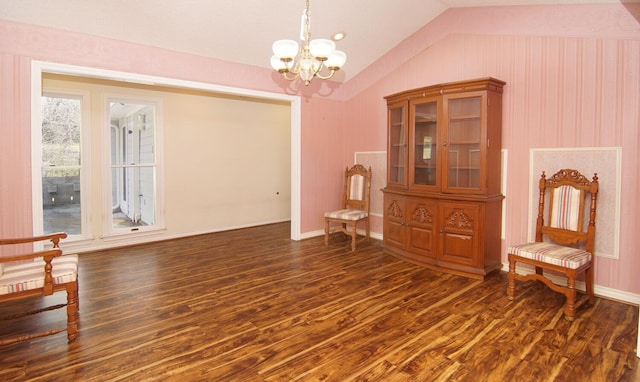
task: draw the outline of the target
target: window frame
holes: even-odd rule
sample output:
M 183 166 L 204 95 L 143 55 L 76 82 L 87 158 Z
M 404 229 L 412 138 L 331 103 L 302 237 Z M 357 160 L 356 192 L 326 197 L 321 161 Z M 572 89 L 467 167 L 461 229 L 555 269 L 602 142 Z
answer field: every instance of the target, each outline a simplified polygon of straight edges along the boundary
M 42 178 L 43 169 L 42 156 L 42 97 L 57 98 L 71 98 L 80 100 L 80 126 L 80 187 L 81 234 L 68 234 L 67 242 L 77 242 L 91 240 L 94 231 L 90 223 L 88 209 L 91 204 L 91 172 L 89 166 L 91 154 L 91 101 L 90 92 L 81 90 L 73 90 L 54 87 L 42 88 L 39 96 L 33 98 L 32 106 L 37 112 L 33 113 L 36 120 L 32 123 L 31 140 L 32 180 L 32 222 L 34 235 L 42 235 L 44 231 L 44 211 L 43 207 Z
M 102 103 L 103 114 L 102 119 L 102 129 L 101 144 L 102 154 L 101 158 L 102 166 L 102 177 L 101 181 L 103 198 L 102 215 L 102 238 L 106 241 L 119 239 L 123 237 L 151 235 L 165 229 L 164 188 L 164 138 L 163 105 L 162 99 L 122 93 L 104 93 Z M 154 209 L 155 223 L 151 225 L 126 228 L 114 228 L 112 210 L 113 206 L 112 193 L 112 173 L 113 165 L 111 161 L 112 146 L 110 108 L 111 102 L 122 102 L 152 106 L 154 110 L 154 163 L 153 163 L 155 183 L 154 194 Z

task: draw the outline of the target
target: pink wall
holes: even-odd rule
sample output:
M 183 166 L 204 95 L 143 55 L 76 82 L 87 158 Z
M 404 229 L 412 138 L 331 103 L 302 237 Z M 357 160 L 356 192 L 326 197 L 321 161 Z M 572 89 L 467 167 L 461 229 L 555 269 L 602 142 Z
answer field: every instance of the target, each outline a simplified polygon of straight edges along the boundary
M 640 268 L 640 259 L 635 250 L 640 244 L 635 227 L 640 207 L 635 195 L 640 174 L 638 101 L 640 94 L 640 5 L 605 5 L 460 8 L 447 11 L 346 84 L 318 82 L 298 93 L 302 96 L 302 233 L 322 229 L 322 212 L 336 204 L 341 186 L 341 170 L 352 162 L 354 151 L 385 151 L 385 106 L 383 96 L 406 89 L 437 83 L 492 75 L 505 81 L 503 145 L 509 152 L 506 244 L 527 238 L 528 151 L 535 147 L 623 146 L 623 182 L 620 260 L 597 259 L 596 284 L 640 295 L 640 280 L 632 278 L 631 270 Z M 290 94 L 289 84 L 268 70 L 133 44 L 9 22 L 0 21 L 0 237 L 30 232 L 30 71 L 31 59 L 94 67 Z M 376 220 L 372 227 L 382 227 Z
M 36 60 L 121 71 L 278 93 L 297 94 L 302 97 L 302 130 L 301 135 L 302 157 L 301 170 L 303 177 L 301 204 L 301 232 L 308 232 L 322 227 L 322 211 L 339 204 L 335 182 L 342 182 L 338 169 L 353 161 L 344 151 L 342 128 L 344 124 L 344 103 L 333 99 L 343 98 L 340 83 L 324 81 L 313 82 L 310 86 L 295 90 L 296 83 L 290 83 L 271 70 L 212 59 L 135 44 L 0 20 L 0 108 L 0 153 L 0 236 L 7 237 L 30 233 L 32 225 L 31 217 L 30 108 L 30 87 L 31 61 Z
M 640 203 L 637 196 L 640 176 L 640 137 L 638 130 L 640 122 L 640 24 L 633 15 L 640 18 L 640 3 L 626 8 L 620 5 L 463 8 L 451 9 L 406 40 L 346 85 L 348 94 L 356 94 L 347 100 L 346 126 L 357 127 L 348 143 L 348 151 L 358 151 L 357 133 L 374 132 L 368 143 L 370 150 L 385 150 L 386 137 L 379 132 L 385 128 L 385 107 L 384 96 L 406 89 L 444 82 L 491 76 L 507 82 L 503 99 L 503 148 L 508 150 L 506 217 L 506 239 L 502 246 L 527 239 L 529 180 L 529 149 L 534 148 L 622 146 L 622 176 L 620 253 L 618 259 L 596 258 L 596 284 L 636 294 L 640 293 L 640 281 L 631 270 L 640 269 L 640 256 L 636 253 L 640 242 L 637 232 Z M 364 82 L 367 76 L 378 79 L 373 84 Z M 598 224 L 612 224 L 602 221 Z

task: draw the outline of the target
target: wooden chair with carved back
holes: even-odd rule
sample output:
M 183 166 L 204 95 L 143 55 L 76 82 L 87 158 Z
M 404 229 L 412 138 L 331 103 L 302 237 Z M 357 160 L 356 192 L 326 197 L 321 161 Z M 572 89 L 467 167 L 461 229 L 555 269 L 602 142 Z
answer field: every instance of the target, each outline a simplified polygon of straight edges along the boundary
M 594 303 L 594 256 L 596 205 L 599 184 L 596 173 L 590 181 L 578 171 L 573 169 L 562 169 L 548 179 L 543 171 L 539 183 L 539 197 L 535 236 L 535 242 L 509 246 L 508 251 L 509 266 L 507 295 L 510 300 L 515 299 L 515 280 L 539 280 L 555 291 L 565 295 L 564 315 L 567 320 L 573 321 L 578 307 L 587 302 Z M 586 294 L 577 301 L 576 278 L 584 273 Z M 566 285 L 557 284 L 545 275 L 543 271 L 550 271 L 567 277 Z M 528 264 L 536 270 L 534 274 L 516 274 L 517 263 Z M 589 200 L 588 210 L 584 205 L 587 199 Z
M 66 292 L 66 303 L 28 311 L 7 317 L 1 317 L 2 320 L 12 320 L 43 312 L 66 307 L 66 328 L 53 329 L 24 335 L 6 336 L 0 339 L 0 345 L 4 345 L 26 341 L 31 339 L 59 333 L 66 330 L 68 342 L 74 341 L 78 333 L 79 302 L 78 295 L 78 255 L 64 255 L 59 246 L 60 240 L 67 237 L 67 233 L 56 233 L 39 236 L 9 239 L 0 239 L 0 246 L 3 250 L 0 256 L 0 303 L 27 299 L 36 296 L 49 296 L 58 292 Z M 52 243 L 51 249 L 34 250 L 36 243 L 48 241 Z
M 370 206 L 371 168 L 368 169 L 359 164 L 355 164 L 353 167 L 345 169 L 345 174 L 344 187 L 342 199 L 342 208 L 339 210 L 324 213 L 325 227 L 325 245 L 329 244 L 329 235 L 334 232 L 342 232 L 346 235 L 351 237 L 351 249 L 355 252 L 357 240 L 357 227 L 359 223 L 364 222 L 366 235 L 364 240 L 369 240 L 370 236 L 370 224 L 369 220 Z

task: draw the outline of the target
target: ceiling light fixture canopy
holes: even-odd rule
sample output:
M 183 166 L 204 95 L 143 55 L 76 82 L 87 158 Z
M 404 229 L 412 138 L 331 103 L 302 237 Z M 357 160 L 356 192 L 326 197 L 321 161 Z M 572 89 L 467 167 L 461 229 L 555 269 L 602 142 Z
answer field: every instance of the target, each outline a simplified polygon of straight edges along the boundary
M 305 8 L 302 15 L 301 28 L 301 37 L 302 45 L 301 49 L 295 40 L 278 40 L 273 43 L 273 50 L 274 56 L 271 57 L 271 66 L 277 71 L 282 74 L 284 78 L 291 81 L 301 77 L 306 87 L 315 76 L 321 79 L 328 79 L 332 77 L 336 71 L 340 69 L 346 62 L 346 53 L 336 50 L 336 45 L 334 41 L 327 39 L 317 39 L 311 40 L 310 23 L 309 0 L 307 0 Z M 321 73 L 325 68 L 329 71 L 325 74 Z

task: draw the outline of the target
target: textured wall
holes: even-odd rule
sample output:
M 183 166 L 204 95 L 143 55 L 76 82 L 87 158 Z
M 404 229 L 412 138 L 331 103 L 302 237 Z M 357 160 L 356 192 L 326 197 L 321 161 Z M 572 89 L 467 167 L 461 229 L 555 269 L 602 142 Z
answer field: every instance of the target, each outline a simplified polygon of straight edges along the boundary
M 619 259 L 597 258 L 596 281 L 597 285 L 637 294 L 640 293 L 640 280 L 629 270 L 640 269 L 640 259 L 636 249 L 640 244 L 636 229 L 640 206 L 637 196 L 640 176 L 640 137 L 638 133 L 640 122 L 640 25 L 634 17 L 640 15 L 640 3 L 630 9 L 621 5 L 542 7 L 504 7 L 450 10 L 405 41 L 347 85 L 348 92 L 356 94 L 347 101 L 347 126 L 353 129 L 353 140 L 348 141 L 348 150 L 360 151 L 357 135 L 371 132 L 369 150 L 385 150 L 386 136 L 380 133 L 385 127 L 385 103 L 382 97 L 403 90 L 438 83 L 490 76 L 506 81 L 503 99 L 503 148 L 507 153 L 505 235 L 503 246 L 527 239 L 529 192 L 534 185 L 529 183 L 530 150 L 535 148 L 622 147 L 622 172 Z M 364 87 L 364 78 L 368 75 L 380 79 Z M 597 224 L 607 226 L 615 223 L 600 220 Z M 507 259 L 503 249 L 503 263 Z

